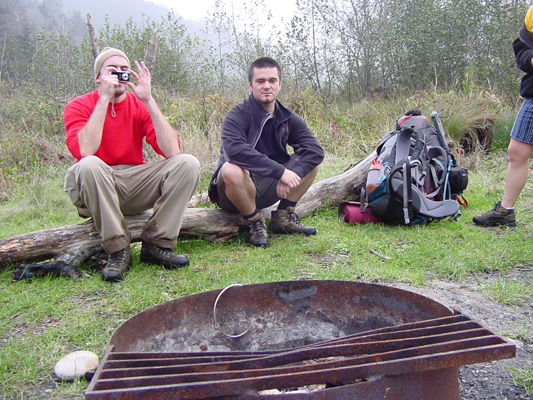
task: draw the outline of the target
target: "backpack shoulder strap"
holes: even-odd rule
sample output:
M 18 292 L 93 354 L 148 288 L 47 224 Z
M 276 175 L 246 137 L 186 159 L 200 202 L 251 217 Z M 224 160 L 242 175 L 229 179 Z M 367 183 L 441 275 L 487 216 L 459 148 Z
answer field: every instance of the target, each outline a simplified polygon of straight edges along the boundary
M 396 148 L 395 164 L 398 163 L 410 155 L 411 146 L 411 139 L 414 135 L 415 141 L 415 146 L 412 154 L 411 155 L 414 158 L 419 158 L 420 154 L 424 149 L 424 137 L 421 131 L 410 128 L 405 128 L 400 131 L 397 139 Z

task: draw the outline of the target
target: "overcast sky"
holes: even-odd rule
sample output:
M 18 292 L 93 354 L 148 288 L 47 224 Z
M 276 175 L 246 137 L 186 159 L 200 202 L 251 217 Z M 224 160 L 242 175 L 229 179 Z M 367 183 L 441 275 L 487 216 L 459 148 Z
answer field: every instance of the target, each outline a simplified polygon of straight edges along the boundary
M 164 5 L 176 12 L 184 19 L 196 20 L 207 16 L 208 12 L 212 12 L 215 0 L 148 0 L 155 4 Z M 265 0 L 264 2 L 271 11 L 275 19 L 278 20 L 283 16 L 284 21 L 289 21 L 295 9 L 296 0 Z M 230 7 L 232 4 L 236 12 L 243 7 L 244 3 L 252 4 L 253 0 L 222 0 L 227 7 L 226 11 L 230 11 Z
M 216 0 L 180 0 L 147 0 L 153 3 L 166 6 L 179 14 L 182 18 L 187 19 L 194 20 L 198 20 L 203 17 L 207 16 L 208 11 L 211 9 L 215 1 Z

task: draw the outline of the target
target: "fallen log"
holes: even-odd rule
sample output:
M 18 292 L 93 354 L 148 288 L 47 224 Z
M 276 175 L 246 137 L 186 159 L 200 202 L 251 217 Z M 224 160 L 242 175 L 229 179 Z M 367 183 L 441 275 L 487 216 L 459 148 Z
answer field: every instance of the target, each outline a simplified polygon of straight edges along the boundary
M 0 267 L 17 264 L 19 268 L 11 274 L 15 280 L 44 275 L 48 272 L 74 278 L 78 277 L 77 265 L 102 252 L 99 235 L 90 220 L 81 223 L 6 237 L 0 239 Z M 339 175 L 315 183 L 302 198 L 299 202 L 296 212 L 303 217 L 327 205 L 338 206 L 342 201 L 356 198 L 354 187 L 360 186 L 364 183 L 371 160 L 376 154 L 371 154 Z M 240 215 L 231 214 L 219 209 L 205 208 L 198 208 L 198 203 L 206 199 L 205 194 L 194 197 L 189 205 L 197 206 L 187 208 L 179 237 L 192 236 L 201 237 L 209 241 L 222 242 L 237 235 L 240 231 L 248 226 Z M 141 214 L 126 217 L 127 225 L 131 233 L 133 242 L 139 241 L 142 230 L 152 213 L 151 209 Z M 273 207 L 261 211 L 268 220 Z M 55 262 L 36 264 L 53 258 Z

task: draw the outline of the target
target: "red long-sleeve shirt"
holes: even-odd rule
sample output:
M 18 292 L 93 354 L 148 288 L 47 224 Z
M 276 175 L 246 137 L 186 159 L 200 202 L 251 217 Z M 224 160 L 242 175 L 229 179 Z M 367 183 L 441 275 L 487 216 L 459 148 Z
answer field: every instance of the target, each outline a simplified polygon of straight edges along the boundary
M 143 159 L 143 139 L 146 138 L 146 142 L 151 145 L 158 154 L 165 156 L 158 146 L 154 127 L 146 106 L 132 92 L 126 92 L 126 98 L 119 103 L 114 104 L 114 117 L 112 113 L 112 103 L 109 104 L 104 126 L 101 144 L 95 155 L 109 165 L 132 164 L 143 164 L 147 162 Z M 79 147 L 78 136 L 79 131 L 85 126 L 91 115 L 99 98 L 99 91 L 96 90 L 71 100 L 64 108 L 64 122 L 66 133 L 66 143 L 71 153 L 78 161 L 82 158 Z

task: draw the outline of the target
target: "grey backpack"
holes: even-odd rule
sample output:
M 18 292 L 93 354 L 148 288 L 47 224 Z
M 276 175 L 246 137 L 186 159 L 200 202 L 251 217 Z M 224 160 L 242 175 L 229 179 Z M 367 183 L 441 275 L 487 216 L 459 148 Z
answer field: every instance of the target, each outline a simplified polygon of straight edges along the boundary
M 452 189 L 450 185 L 450 174 L 455 161 L 446 143 L 437 113 L 433 113 L 434 126 L 417 110 L 409 110 L 406 114 L 397 120 L 396 129 L 386 134 L 379 143 L 376 150 L 378 155 L 369 171 L 366 188 L 361 195 L 371 209 L 384 223 L 410 225 L 429 222 L 459 215 L 459 203 L 456 198 L 466 188 L 467 178 L 467 169 L 461 168 L 466 176 L 461 185 L 460 193 L 457 188 Z

